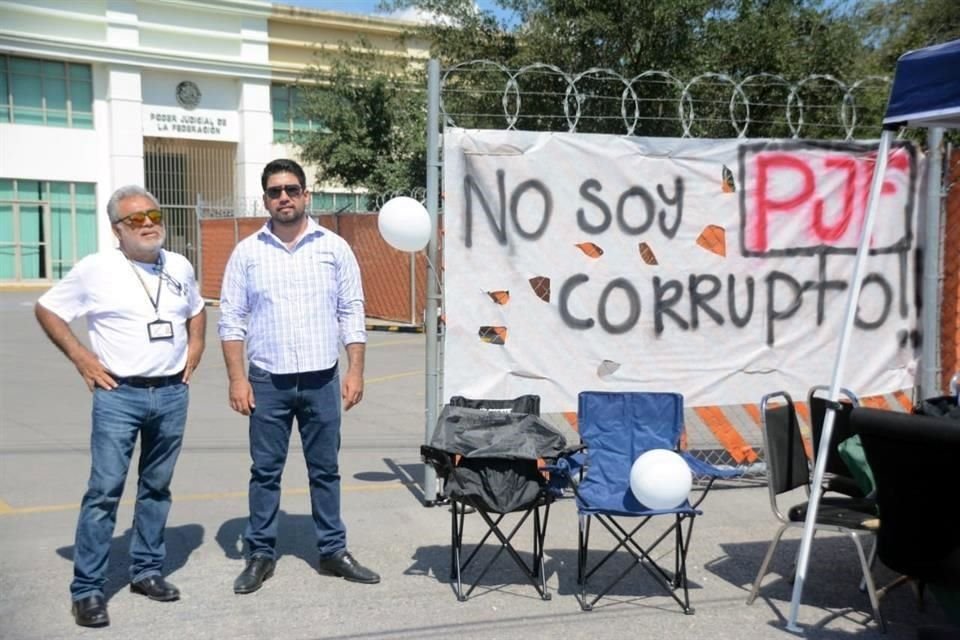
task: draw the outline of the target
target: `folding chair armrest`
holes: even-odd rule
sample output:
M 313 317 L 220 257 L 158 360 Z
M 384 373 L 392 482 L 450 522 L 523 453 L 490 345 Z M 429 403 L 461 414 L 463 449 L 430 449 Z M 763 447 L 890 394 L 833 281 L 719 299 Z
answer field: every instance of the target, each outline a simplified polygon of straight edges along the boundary
M 705 477 L 715 479 L 727 479 L 742 476 L 744 471 L 740 469 L 732 467 L 718 467 L 697 458 L 687 451 L 680 451 L 681 455 L 691 469 L 694 476 Z
M 454 460 L 453 455 L 446 451 L 427 445 L 421 445 L 420 452 L 421 458 L 424 462 L 433 466 L 441 476 L 445 478 L 452 472 L 454 465 Z
M 742 476 L 744 472 L 736 468 L 723 468 L 717 467 L 697 458 L 686 451 L 681 451 L 680 454 L 690 467 L 691 471 L 695 478 L 707 479 L 707 483 L 700 496 L 691 506 L 695 509 L 703 501 L 717 479 L 727 479 Z
M 572 456 L 583 451 L 587 448 L 586 444 L 580 443 L 581 444 L 571 445 L 566 448 L 561 452 L 560 457 L 567 457 Z
M 548 464 L 544 465 L 543 469 L 551 473 L 570 479 L 574 473 L 579 472 L 583 466 L 583 456 L 582 452 L 586 447 L 582 444 L 567 448 L 563 451 L 555 458 L 547 460 Z

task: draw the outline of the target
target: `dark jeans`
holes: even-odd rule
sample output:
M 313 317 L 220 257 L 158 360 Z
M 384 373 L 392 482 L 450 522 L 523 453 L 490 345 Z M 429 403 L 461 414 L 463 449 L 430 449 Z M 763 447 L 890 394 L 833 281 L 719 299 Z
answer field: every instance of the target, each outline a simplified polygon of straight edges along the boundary
M 274 557 L 278 530 L 277 517 L 281 495 L 281 478 L 287 456 L 293 421 L 296 417 L 308 471 L 312 512 L 320 557 L 325 558 L 346 547 L 346 530 L 340 516 L 340 479 L 338 461 L 341 416 L 339 378 L 336 366 L 324 371 L 277 375 L 250 364 L 249 374 L 256 405 L 249 422 L 250 451 L 252 462 L 249 490 L 249 519 L 245 535 L 248 556 L 259 555 Z
M 171 503 L 170 483 L 181 446 L 187 414 L 189 394 L 187 384 L 175 384 L 167 387 L 139 388 L 122 385 L 113 390 L 95 389 L 93 397 L 91 448 L 91 470 L 87 490 L 83 498 L 77 527 L 74 554 L 74 578 L 70 587 L 73 600 L 103 593 L 110 547 L 116 521 L 116 514 L 138 434 L 141 439 L 141 452 L 138 467 L 139 477 L 130 548 L 131 561 L 130 578 L 135 581 L 151 575 L 161 574 L 165 555 L 164 530 Z

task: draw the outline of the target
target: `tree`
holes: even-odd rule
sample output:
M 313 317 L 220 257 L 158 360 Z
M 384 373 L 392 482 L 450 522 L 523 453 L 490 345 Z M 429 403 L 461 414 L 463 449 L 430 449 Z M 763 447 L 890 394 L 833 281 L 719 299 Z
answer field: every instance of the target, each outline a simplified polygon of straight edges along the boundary
M 393 0 L 384 4 L 392 8 L 413 6 L 447 17 L 420 30 L 444 66 L 477 58 L 491 59 L 514 70 L 538 62 L 547 63 L 571 76 L 594 67 L 612 71 L 578 79 L 578 103 L 564 102 L 565 80 L 544 67 L 523 75 L 516 82 L 524 107 L 514 127 L 564 131 L 571 125 L 567 112 L 576 112 L 578 131 L 623 133 L 625 120 L 637 115 L 639 135 L 685 135 L 677 109 L 684 83 L 706 72 L 728 76 L 727 81 L 715 77 L 697 82 L 683 108 L 696 111 L 694 135 L 727 137 L 740 133 L 731 127 L 730 108 L 731 83 L 756 74 L 774 74 L 794 83 L 813 74 L 838 78 L 839 83 L 827 80 L 805 84 L 803 96 L 792 104 L 794 117 L 803 107 L 804 136 L 830 137 L 841 135 L 840 112 L 844 97 L 843 80 L 859 78 L 867 50 L 847 2 L 836 0 L 498 0 L 498 5 L 513 12 L 514 23 L 499 22 L 491 12 L 478 12 L 468 0 Z M 445 106 L 460 126 L 486 126 L 483 118 L 475 114 L 502 114 L 501 101 L 512 107 L 517 98 L 506 89 L 503 74 L 491 73 L 456 79 L 457 84 L 445 86 Z M 750 136 L 789 136 L 794 132 L 786 126 L 789 86 L 768 78 L 750 84 Z M 641 99 L 626 103 L 628 117 L 624 119 L 623 80 L 631 81 Z M 860 124 L 877 125 L 878 115 L 875 108 L 858 112 Z M 670 74 L 637 80 L 637 75 L 652 69 Z
M 476 9 L 473 0 L 382 0 L 383 9 L 415 8 L 439 18 L 412 30 L 411 35 L 431 42 L 431 53 L 446 69 L 476 59 L 491 63 L 459 68 L 445 76 L 443 101 L 445 116 L 461 127 L 567 130 L 574 126 L 581 132 L 623 133 L 631 121 L 635 135 L 732 137 L 742 132 L 731 124 L 731 108 L 740 125 L 748 121 L 742 98 L 731 101 L 732 83 L 752 79 L 741 88 L 750 104 L 748 136 L 791 137 L 802 120 L 801 137 L 841 138 L 855 122 L 855 135 L 876 135 L 889 86 L 877 79 L 853 88 L 853 82 L 871 76 L 892 76 L 895 58 L 908 48 L 960 36 L 960 1 L 950 0 L 496 0 L 511 18 Z M 329 69 L 313 68 L 307 110 L 326 124 L 324 132 L 311 134 L 304 144 L 304 157 L 347 186 L 363 186 L 380 195 L 424 185 L 425 86 L 422 67 L 392 67 L 365 49 L 346 49 Z M 582 73 L 571 93 L 569 77 Z M 652 68 L 665 74 L 638 77 Z M 791 93 L 803 79 L 802 90 Z
M 325 178 L 335 180 L 347 187 L 366 189 L 370 194 L 368 206 L 373 207 L 377 200 L 398 193 L 410 193 L 412 189 L 425 183 L 425 133 L 426 129 L 425 82 L 422 69 L 391 61 L 376 54 L 362 40 L 357 47 L 343 45 L 325 67 L 319 63 L 310 68 L 299 85 L 301 99 L 300 114 L 322 124 L 318 130 L 303 135 L 298 141 L 303 160 L 320 168 Z
M 897 58 L 907 51 L 960 38 L 960 3 L 955 0 L 863 0 L 858 6 L 857 12 L 864 32 L 864 40 L 872 50 L 867 64 L 892 74 Z

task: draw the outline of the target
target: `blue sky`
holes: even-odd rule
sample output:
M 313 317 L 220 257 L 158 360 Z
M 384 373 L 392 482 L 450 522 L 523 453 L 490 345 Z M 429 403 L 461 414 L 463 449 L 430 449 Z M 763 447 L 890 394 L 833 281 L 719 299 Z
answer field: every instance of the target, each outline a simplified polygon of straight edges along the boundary
M 376 15 L 376 10 L 379 0 L 274 0 L 279 3 L 308 8 L 337 11 L 337 12 Z M 495 9 L 499 17 L 506 17 L 505 13 L 497 7 L 493 0 L 476 0 L 476 4 L 483 9 Z

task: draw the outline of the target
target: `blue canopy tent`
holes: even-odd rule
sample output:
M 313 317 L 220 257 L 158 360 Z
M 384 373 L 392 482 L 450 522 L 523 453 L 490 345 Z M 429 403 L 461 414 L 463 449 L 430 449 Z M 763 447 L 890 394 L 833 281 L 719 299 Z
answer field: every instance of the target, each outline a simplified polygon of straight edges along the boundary
M 838 400 L 850 338 L 864 274 L 864 270 L 889 154 L 897 131 L 901 127 L 960 128 L 960 39 L 909 52 L 899 58 L 885 116 L 875 169 L 869 193 L 866 215 L 858 248 L 847 305 L 828 397 L 834 402 Z M 831 408 L 826 414 L 812 481 L 812 491 L 802 537 L 787 629 L 796 632 L 803 631 L 796 625 L 814 530 L 836 412 Z M 923 358 L 930 359 L 932 351 L 926 346 L 933 340 L 925 339 Z M 924 394 L 932 390 L 922 387 Z

